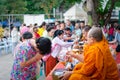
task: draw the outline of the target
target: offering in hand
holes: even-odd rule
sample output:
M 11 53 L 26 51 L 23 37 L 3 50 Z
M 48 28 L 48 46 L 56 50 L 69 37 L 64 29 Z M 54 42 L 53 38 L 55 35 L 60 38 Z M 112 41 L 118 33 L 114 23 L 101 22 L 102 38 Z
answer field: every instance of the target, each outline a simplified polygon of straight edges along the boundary
M 64 72 L 68 70 L 64 69 L 55 69 L 52 75 L 53 79 L 54 80 L 60 80 L 59 77 L 63 76 Z
M 72 51 L 76 54 L 80 54 L 82 50 L 82 49 L 78 44 L 74 44 L 76 45 L 73 45 L 73 47 Z

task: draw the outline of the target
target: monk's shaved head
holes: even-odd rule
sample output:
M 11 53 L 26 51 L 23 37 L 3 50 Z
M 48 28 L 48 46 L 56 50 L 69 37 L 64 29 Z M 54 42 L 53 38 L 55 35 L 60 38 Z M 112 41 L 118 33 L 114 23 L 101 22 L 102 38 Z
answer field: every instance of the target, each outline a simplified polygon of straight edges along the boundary
M 92 27 L 88 33 L 88 37 L 93 37 L 97 42 L 102 41 L 103 37 L 103 34 L 101 28 L 97 27 Z

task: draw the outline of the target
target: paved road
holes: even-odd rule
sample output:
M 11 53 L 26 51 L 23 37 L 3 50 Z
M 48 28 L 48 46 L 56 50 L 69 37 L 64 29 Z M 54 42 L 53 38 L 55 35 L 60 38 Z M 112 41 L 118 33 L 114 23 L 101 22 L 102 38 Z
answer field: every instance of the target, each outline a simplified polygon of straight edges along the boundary
M 2 54 L 4 53 L 0 54 L 0 80 L 10 80 L 10 73 L 13 62 L 13 55 L 9 53 L 10 54 Z M 45 75 L 41 76 L 38 80 L 45 80 L 45 76 L 43 76 Z
M 12 65 L 13 61 L 13 57 L 12 54 L 6 54 L 4 55 L 0 55 L 0 80 L 10 80 L 10 72 Z
M 10 80 L 10 73 L 13 62 L 13 55 L 11 54 L 5 54 L 3 55 L 4 54 L 0 55 L 0 80 Z M 45 76 L 41 76 L 38 80 L 45 80 Z

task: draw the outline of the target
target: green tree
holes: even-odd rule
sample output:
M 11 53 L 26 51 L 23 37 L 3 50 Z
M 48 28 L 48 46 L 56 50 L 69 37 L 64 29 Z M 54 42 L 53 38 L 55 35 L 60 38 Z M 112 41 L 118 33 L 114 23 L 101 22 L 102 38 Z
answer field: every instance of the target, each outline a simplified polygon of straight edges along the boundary
M 120 1 L 116 0 L 108 0 L 108 2 L 104 2 L 106 0 L 87 0 L 87 4 L 91 4 L 89 5 L 87 5 L 87 10 L 88 8 L 87 12 L 90 13 L 88 12 L 92 13 L 87 15 L 91 16 L 92 24 L 97 24 L 101 23 L 102 25 L 106 25 L 110 20 L 113 9 L 117 6 L 115 5 Z M 91 8 L 91 10 L 88 9 Z M 106 5 L 104 4 L 106 3 Z M 104 9 L 103 7 L 104 5 Z
M 7 7 L 6 5 L 5 7 L 6 0 L 1 0 L 0 3 L 0 12 L 1 10 L 0 14 L 4 14 L 8 11 L 6 9 Z
M 106 0 L 85 0 L 84 5 L 83 7 L 86 12 L 87 12 L 88 16 L 89 23 L 90 25 L 95 24 L 99 24 L 100 23 L 104 25 L 106 25 L 110 20 L 111 14 L 114 8 L 118 6 L 119 8 L 120 6 L 120 1 L 118 0 L 108 0 L 108 3 L 107 1 L 105 6 L 104 2 L 105 3 L 104 1 Z M 76 2 L 73 0 L 72 0 L 72 2 Z M 103 7 L 104 5 L 104 9 Z
M 43 8 L 43 9 L 46 15 L 47 13 L 48 17 L 49 19 L 50 17 L 49 13 L 50 14 L 51 14 L 54 7 L 55 9 L 56 5 L 57 7 L 58 5 L 60 1 L 61 0 L 40 0 L 41 4 L 40 2 L 40 7 Z
M 110 20 L 113 9 L 115 9 L 115 7 L 120 7 L 120 3 L 119 0 L 108 0 L 108 1 L 104 9 L 101 7 L 103 7 L 102 3 L 104 3 L 103 0 L 99 0 L 102 2 L 99 2 L 99 5 L 100 7 L 96 9 L 96 12 L 98 16 L 99 23 L 106 25 L 107 25 L 107 24 Z
M 27 6 L 26 4 L 26 8 L 29 9 L 24 13 L 29 14 L 40 14 L 45 12 L 43 10 L 40 6 L 41 3 L 40 0 L 26 0 Z
M 80 2 L 82 0 L 60 0 L 58 7 L 60 11 L 60 12 L 64 12 L 74 5 L 76 2 Z
M 24 0 L 16 0 L 18 1 L 14 0 L 6 0 L 7 11 L 9 11 L 6 13 L 11 14 L 21 14 L 26 12 L 27 10 L 27 9 L 26 6 L 25 8 L 26 4 Z
M 1 0 L 0 3 L 0 9 L 1 13 L 0 14 L 21 14 L 27 11 L 27 9 L 26 6 L 25 8 L 26 4 L 24 0 L 17 0 L 19 1 L 13 0 Z
M 40 3 L 40 5 L 41 9 L 42 7 L 46 15 L 47 13 L 48 17 L 49 19 L 50 17 L 49 13 L 50 14 L 53 13 L 53 8 L 55 8 L 59 10 L 59 12 L 64 12 L 68 9 L 73 5 L 76 3 L 74 2 L 79 2 L 82 0 L 40 0 L 41 5 Z
M 82 1 L 84 1 L 84 5 L 83 6 L 84 10 L 88 13 L 89 24 L 99 24 L 97 23 L 105 24 L 105 25 L 109 22 L 111 15 L 113 9 L 117 6 L 119 6 L 120 8 L 120 1 L 118 0 L 108 0 L 108 1 L 105 6 L 103 5 L 105 3 L 104 0 L 16 0 L 18 1 L 14 0 L 1 0 L 0 3 L 0 9 L 1 13 L 0 14 L 25 14 L 23 13 L 30 14 L 38 14 L 40 13 L 49 14 L 53 13 L 53 8 L 55 8 L 60 12 L 65 12 L 67 10 L 77 2 L 80 3 Z M 50 15 L 47 16 L 50 18 Z M 104 6 L 104 8 L 102 7 Z

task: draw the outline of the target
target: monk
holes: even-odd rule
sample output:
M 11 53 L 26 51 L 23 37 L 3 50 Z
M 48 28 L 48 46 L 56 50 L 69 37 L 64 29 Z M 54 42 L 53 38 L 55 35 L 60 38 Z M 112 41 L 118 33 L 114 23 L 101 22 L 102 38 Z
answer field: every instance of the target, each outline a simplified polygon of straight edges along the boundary
M 117 65 L 112 56 L 109 49 L 108 44 L 104 37 L 102 33 L 102 30 L 101 29 L 97 27 L 93 27 L 92 30 L 91 28 L 87 35 L 87 44 L 84 48 L 84 58 L 83 62 L 79 62 L 74 68 L 73 71 L 69 71 L 65 72 L 62 78 L 62 80 L 119 80 Z

